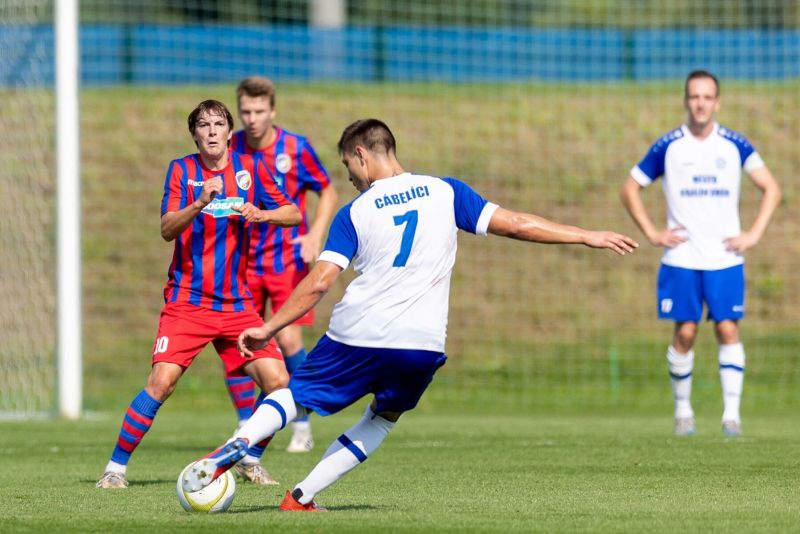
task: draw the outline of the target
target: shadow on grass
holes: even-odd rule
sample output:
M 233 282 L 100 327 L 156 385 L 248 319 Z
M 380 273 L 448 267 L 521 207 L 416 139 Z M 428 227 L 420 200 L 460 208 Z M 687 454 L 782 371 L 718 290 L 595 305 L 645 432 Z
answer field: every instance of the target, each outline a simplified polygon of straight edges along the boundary
M 376 511 L 381 510 L 381 507 L 367 504 L 360 504 L 356 505 L 348 505 L 331 507 L 324 505 L 328 512 L 359 511 Z M 241 514 L 257 512 L 264 512 L 285 513 L 278 510 L 278 505 L 268 505 L 266 506 L 252 506 L 237 508 L 234 510 L 229 510 L 225 513 L 232 514 Z M 285 512 L 290 515 L 299 512 Z
M 139 479 L 135 480 L 129 481 L 129 487 L 146 486 L 152 486 L 162 484 L 169 484 L 174 485 L 176 481 L 168 479 L 158 479 L 144 480 Z M 97 482 L 97 479 L 84 478 L 79 481 L 85 483 L 90 483 L 94 486 Z

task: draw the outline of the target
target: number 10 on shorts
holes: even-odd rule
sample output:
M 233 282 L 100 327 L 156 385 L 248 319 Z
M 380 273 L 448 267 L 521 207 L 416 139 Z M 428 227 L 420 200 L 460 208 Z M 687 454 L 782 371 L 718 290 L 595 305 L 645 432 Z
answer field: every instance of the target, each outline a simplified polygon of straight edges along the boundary
M 157 338 L 154 346 L 154 350 L 153 355 L 167 352 L 168 345 L 169 343 L 169 339 L 166 335 L 161 337 Z

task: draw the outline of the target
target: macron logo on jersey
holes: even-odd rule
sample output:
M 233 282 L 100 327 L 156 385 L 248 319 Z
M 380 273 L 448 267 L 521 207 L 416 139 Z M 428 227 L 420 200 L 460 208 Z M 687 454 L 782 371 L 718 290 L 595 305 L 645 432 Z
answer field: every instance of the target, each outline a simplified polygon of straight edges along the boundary
M 430 196 L 428 186 L 418 186 L 396 194 L 386 194 L 382 197 L 375 198 L 375 206 L 379 209 L 391 205 L 398 205 L 405 204 L 414 199 L 423 197 Z

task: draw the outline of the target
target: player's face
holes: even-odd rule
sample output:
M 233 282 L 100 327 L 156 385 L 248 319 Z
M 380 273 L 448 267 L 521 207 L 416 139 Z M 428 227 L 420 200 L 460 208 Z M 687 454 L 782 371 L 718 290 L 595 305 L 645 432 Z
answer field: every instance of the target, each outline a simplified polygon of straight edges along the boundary
M 247 95 L 242 95 L 239 99 L 239 115 L 245 130 L 248 137 L 261 139 L 267 134 L 272 126 L 275 115 L 275 111 L 270 104 L 269 98 L 265 96 L 261 96 L 251 97 Z
M 362 192 L 368 189 L 370 185 L 368 178 L 367 167 L 363 159 L 356 154 L 344 154 L 342 157 L 342 162 L 348 171 L 348 178 L 358 191 Z
M 206 112 L 199 116 L 194 131 L 193 138 L 201 154 L 216 159 L 222 157 L 227 149 L 232 133 L 225 116 Z
M 685 106 L 689 114 L 689 119 L 692 125 L 699 126 L 704 126 L 713 121 L 715 113 L 719 110 L 719 98 L 716 84 L 712 78 L 696 78 L 689 81 L 687 88 L 685 99 Z

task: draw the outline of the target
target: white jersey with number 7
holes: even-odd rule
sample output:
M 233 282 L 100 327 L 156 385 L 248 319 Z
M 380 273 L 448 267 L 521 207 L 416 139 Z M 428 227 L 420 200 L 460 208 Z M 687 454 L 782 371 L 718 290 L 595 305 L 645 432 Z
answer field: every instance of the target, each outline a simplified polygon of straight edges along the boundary
M 485 236 L 491 218 L 498 206 L 488 202 L 467 185 L 456 179 L 404 173 L 396 176 L 375 181 L 370 188 L 339 210 L 332 223 L 326 244 L 318 260 L 332 262 L 345 270 L 351 261 L 358 276 L 347 287 L 344 297 L 334 308 L 327 334 L 331 339 L 353 346 L 413 349 L 443 352 L 445 343 L 451 274 L 457 251 L 457 233 L 458 229 Z

